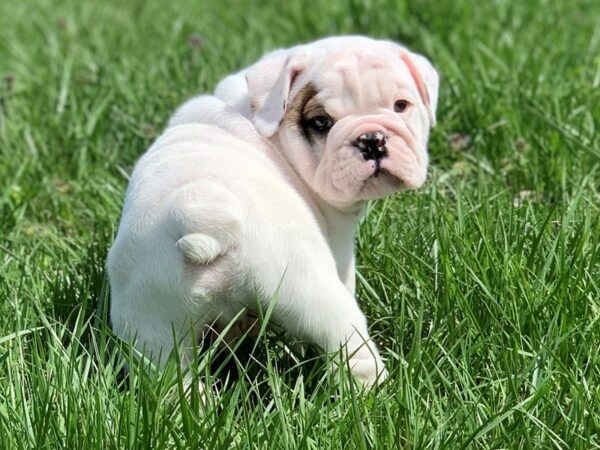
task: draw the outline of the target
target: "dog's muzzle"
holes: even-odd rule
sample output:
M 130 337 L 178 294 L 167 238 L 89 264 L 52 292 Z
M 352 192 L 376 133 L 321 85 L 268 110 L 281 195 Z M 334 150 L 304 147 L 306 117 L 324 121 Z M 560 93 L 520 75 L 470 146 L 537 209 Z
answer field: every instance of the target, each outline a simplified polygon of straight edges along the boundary
M 382 131 L 373 131 L 367 132 L 359 136 L 353 144 L 359 149 L 362 155 L 365 160 L 373 160 L 377 161 L 387 156 L 386 137 Z

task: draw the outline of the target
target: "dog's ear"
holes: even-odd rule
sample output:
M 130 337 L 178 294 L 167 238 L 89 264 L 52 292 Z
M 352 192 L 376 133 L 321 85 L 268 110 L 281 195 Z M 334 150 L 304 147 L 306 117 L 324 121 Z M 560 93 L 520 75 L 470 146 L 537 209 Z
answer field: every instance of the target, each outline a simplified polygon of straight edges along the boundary
M 283 120 L 288 104 L 291 100 L 290 93 L 299 75 L 306 69 L 307 59 L 305 54 L 293 54 L 283 51 L 268 55 L 249 69 L 246 74 L 246 78 L 252 113 L 252 118 L 257 131 L 265 137 L 271 137 L 276 133 Z
M 427 108 L 431 126 L 435 126 L 436 120 L 435 116 L 438 100 L 439 78 L 438 73 L 428 59 L 420 55 L 403 50 L 402 49 L 400 57 L 406 65 L 417 86 L 421 98 Z

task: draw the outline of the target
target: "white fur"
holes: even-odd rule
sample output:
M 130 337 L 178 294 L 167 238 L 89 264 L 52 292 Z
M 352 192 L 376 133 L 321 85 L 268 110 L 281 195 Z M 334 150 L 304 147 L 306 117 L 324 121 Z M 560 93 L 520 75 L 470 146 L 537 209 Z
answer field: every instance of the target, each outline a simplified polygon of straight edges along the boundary
M 314 189 L 287 154 L 294 150 L 308 158 L 306 148 L 277 134 L 295 78 L 304 77 L 303 83 L 328 74 L 310 71 L 317 63 L 304 57 L 310 54 L 325 62 L 328 49 L 338 45 L 379 49 L 382 42 L 361 38 L 340 38 L 271 54 L 266 57 L 267 65 L 252 67 L 223 80 L 217 88 L 216 97 L 204 96 L 190 100 L 176 112 L 164 133 L 139 160 L 132 175 L 117 236 L 109 254 L 107 266 L 112 289 L 111 320 L 115 332 L 158 360 L 163 361 L 174 345 L 173 329 L 178 336 L 183 363 L 188 363 L 190 344 L 205 325 L 216 322 L 224 326 L 244 308 L 254 309 L 257 296 L 264 301 L 276 298 L 273 317 L 277 324 L 292 335 L 318 344 L 326 351 L 336 351 L 345 345 L 352 373 L 361 381 L 369 385 L 386 377 L 385 369 L 354 296 L 354 232 L 365 203 L 359 198 L 345 203 L 343 208 L 330 202 Z M 251 114 L 250 101 L 257 89 L 264 93 L 259 110 Z M 418 129 L 426 143 L 429 123 Z M 437 98 L 437 84 L 430 96 Z

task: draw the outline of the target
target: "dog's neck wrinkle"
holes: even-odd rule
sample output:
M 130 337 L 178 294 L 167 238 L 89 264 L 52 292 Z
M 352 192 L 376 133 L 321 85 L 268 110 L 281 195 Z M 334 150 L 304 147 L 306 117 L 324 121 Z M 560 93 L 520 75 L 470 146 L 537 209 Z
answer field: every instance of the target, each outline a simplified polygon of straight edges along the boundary
M 282 145 L 269 145 L 269 150 L 277 166 L 287 180 L 288 179 L 298 193 L 305 201 L 311 210 L 326 239 L 336 263 L 337 274 L 345 284 L 349 283 L 349 277 L 354 278 L 354 243 L 358 222 L 366 208 L 366 202 L 362 201 L 340 208 L 325 201 L 315 192 L 309 186 L 294 168 L 285 155 L 276 150 Z M 355 281 L 351 281 L 352 287 Z
M 350 257 L 353 252 L 353 244 L 358 222 L 365 210 L 366 202 L 362 201 L 346 206 L 339 207 L 326 202 L 316 193 L 310 187 L 299 174 L 285 155 L 277 150 L 282 144 L 277 137 L 273 137 L 274 142 L 270 142 L 269 151 L 282 173 L 291 183 L 310 208 L 323 233 L 326 237 L 337 260 L 339 254 L 343 254 L 344 258 Z
M 307 204 L 313 213 L 320 227 L 326 232 L 326 228 L 322 227 L 325 223 L 325 217 L 315 200 L 316 195 L 297 172 L 282 152 L 278 151 L 278 147 L 281 145 L 276 136 L 270 139 L 263 139 L 266 141 L 265 150 L 269 155 L 277 168 L 285 179 L 289 181 L 297 192 Z

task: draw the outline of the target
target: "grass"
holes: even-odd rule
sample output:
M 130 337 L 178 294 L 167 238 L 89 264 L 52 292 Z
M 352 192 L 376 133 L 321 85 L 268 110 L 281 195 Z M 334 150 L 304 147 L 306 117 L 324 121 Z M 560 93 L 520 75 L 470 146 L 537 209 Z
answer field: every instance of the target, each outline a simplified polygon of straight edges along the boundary
M 207 1 L 0 1 L 0 448 L 429 448 L 600 449 L 600 9 L 594 0 L 519 1 L 415 0 L 338 0 L 318 3 L 241 0 Z M 357 237 L 359 300 L 391 371 L 387 384 L 365 393 L 327 373 L 322 358 L 299 359 L 286 353 L 277 337 L 264 338 L 226 363 L 213 346 L 200 356 L 191 376 L 219 380 L 204 402 L 196 390 L 185 391 L 182 374 L 174 364 L 158 377 L 149 377 L 124 346 L 112 336 L 105 317 L 108 300 L 104 261 L 118 222 L 127 176 L 137 158 L 159 133 L 175 106 L 195 93 L 210 91 L 221 77 L 257 59 L 266 50 L 337 33 L 359 33 L 398 40 L 430 56 L 442 74 L 439 122 L 430 139 L 431 175 L 426 188 L 372 204 Z

